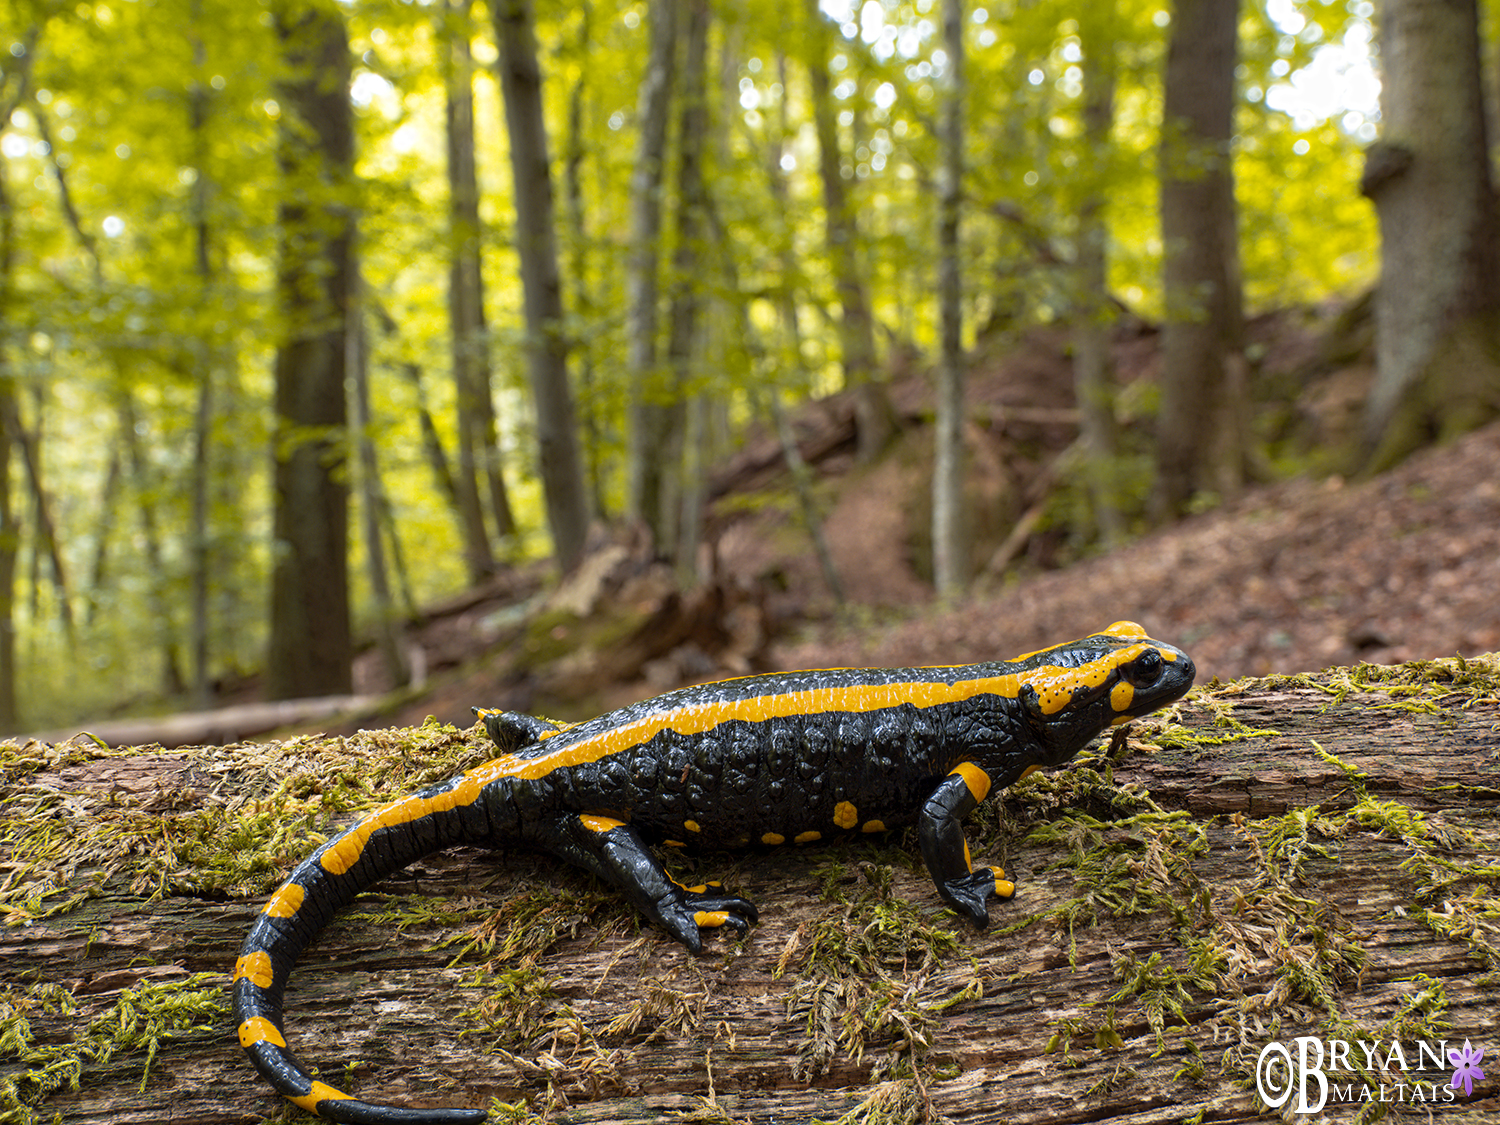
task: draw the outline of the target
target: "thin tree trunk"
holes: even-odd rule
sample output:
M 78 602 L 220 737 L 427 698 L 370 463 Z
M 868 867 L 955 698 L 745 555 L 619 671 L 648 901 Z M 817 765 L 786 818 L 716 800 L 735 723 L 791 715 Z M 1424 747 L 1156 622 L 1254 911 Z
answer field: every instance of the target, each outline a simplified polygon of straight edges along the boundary
M 578 448 L 576 422 L 568 374 L 552 189 L 533 16 L 529 0 L 496 0 L 493 10 L 499 50 L 498 66 L 509 135 L 516 218 L 517 248 L 520 259 L 533 395 L 535 400 L 540 471 L 555 554 L 562 570 L 570 571 L 582 557 L 588 526 L 588 509 Z
M 388 507 L 382 486 L 374 440 L 367 357 L 358 290 L 358 274 L 351 269 L 351 316 L 346 337 L 348 350 L 346 365 L 350 378 L 359 466 L 360 510 L 368 576 L 375 608 L 377 641 L 389 680 L 397 688 L 410 682 L 410 668 L 404 650 L 400 622 L 401 613 L 392 596 L 382 532 L 382 514 Z
M 967 541 L 963 499 L 964 492 L 962 298 L 959 235 L 964 170 L 963 149 L 964 141 L 963 0 L 943 0 L 943 45 L 948 56 L 945 101 L 940 129 L 943 163 L 938 226 L 938 287 L 941 323 L 941 347 L 937 376 L 932 538 L 934 583 L 939 596 L 950 597 L 958 593 L 968 581 Z
M 706 190 L 703 171 L 708 131 L 706 87 L 708 31 L 711 15 L 708 0 L 686 0 L 686 18 L 678 136 L 677 241 L 674 257 L 667 357 L 674 387 L 668 447 L 679 451 L 670 463 L 676 470 L 676 485 L 666 493 L 675 496 L 670 524 L 678 573 L 686 577 L 694 572 L 700 538 L 706 466 L 702 448 L 707 429 L 702 394 L 693 392 L 695 364 L 702 350 L 700 278 L 706 204 Z
M 1180 0 L 1175 10 L 1164 80 L 1164 120 L 1160 152 L 1165 315 L 1162 343 L 1162 400 L 1157 433 L 1157 486 L 1152 501 L 1153 516 L 1161 521 L 1183 512 L 1197 493 L 1213 490 L 1226 493 L 1240 486 L 1245 452 L 1239 437 L 1246 407 L 1240 358 L 1241 308 L 1231 153 L 1238 0 Z
M 450 241 L 449 308 L 459 453 L 454 484 L 470 580 L 475 584 L 494 571 L 496 565 L 481 499 L 480 478 L 488 480 L 497 535 L 512 535 L 514 524 L 496 450 L 498 435 L 491 390 L 481 262 L 481 229 L 474 134 L 473 65 L 470 47 L 471 0 L 447 0 L 442 16 L 447 65 L 445 69 Z
M 85 599 L 85 626 L 93 626 L 102 600 L 101 595 L 109 578 L 110 525 L 114 522 L 100 518 Z M 102 516 L 116 511 L 123 472 L 118 444 L 111 444 L 98 509 Z
M 414 363 L 401 363 L 398 369 L 413 389 L 418 403 L 417 412 L 424 456 L 432 471 L 438 487 L 453 509 L 457 511 L 456 486 L 448 459 L 441 442 L 433 416 L 423 400 L 421 367 Z
M 855 399 L 857 458 L 866 464 L 879 454 L 895 432 L 894 411 L 878 375 L 873 316 L 859 256 L 858 224 L 845 187 L 838 133 L 828 69 L 830 39 L 827 20 L 816 0 L 805 0 L 805 17 L 809 25 L 807 66 L 811 85 L 812 108 L 819 149 L 819 167 L 823 193 L 828 252 L 840 308 L 839 333 L 845 389 L 852 393 Z
M 1382 74 L 1380 141 L 1369 149 L 1361 190 L 1376 204 L 1381 229 L 1382 275 L 1376 298 L 1376 376 L 1367 405 L 1363 451 L 1370 468 L 1386 467 L 1434 436 L 1452 437 L 1500 414 L 1500 233 L 1483 104 L 1476 0 L 1384 0 L 1380 14 Z
M 177 641 L 174 607 L 167 595 L 168 571 L 157 514 L 156 496 L 158 492 L 148 457 L 142 447 L 134 399 L 124 361 L 117 358 L 116 372 L 120 431 L 136 496 L 147 575 L 147 598 L 151 609 L 152 625 L 161 658 L 161 691 L 169 697 L 180 696 L 186 689 Z
M 197 710 L 207 710 L 213 697 L 210 667 L 210 572 L 213 564 L 208 493 L 213 469 L 214 381 L 220 355 L 215 344 L 205 341 L 190 345 L 198 366 L 199 393 L 195 410 L 190 509 L 190 535 L 189 650 L 192 706 Z M 211 96 L 202 76 L 206 54 L 201 35 L 201 0 L 192 0 L 191 17 L 195 73 L 190 92 L 190 124 L 196 174 L 193 187 L 196 268 L 206 305 L 213 295 L 216 281 L 212 261 L 209 216 L 211 182 L 207 165 L 207 133 Z
M 598 317 L 589 282 L 589 236 L 584 207 L 583 172 L 585 157 L 585 93 L 592 76 L 585 70 L 580 72 L 569 93 L 567 137 L 564 158 L 564 209 L 568 238 L 568 273 L 572 280 L 574 313 L 585 324 Z M 578 349 L 579 422 L 591 514 L 596 518 L 604 518 L 608 508 L 606 497 L 605 415 L 595 398 L 595 354 L 590 346 Z M 577 5 L 580 24 L 576 48 L 582 57 L 589 56 L 593 7 L 587 2 Z
M 68 579 L 51 510 L 51 502 L 43 483 L 40 443 L 40 420 L 37 434 L 29 431 L 21 418 L 18 401 L 9 418 L 11 425 L 10 440 L 13 447 L 18 449 L 30 488 L 35 526 L 33 536 L 33 615 L 40 609 L 37 603 L 40 587 L 40 565 L 44 558 L 49 564 L 57 596 L 59 617 L 71 646 L 77 639 Z M 34 406 L 40 419 L 41 387 L 37 385 Z
M 8 348 L 0 343 L 0 736 L 20 729 L 21 718 L 17 702 L 15 628 L 15 575 L 20 536 L 12 502 L 11 465 L 12 433 L 19 429 L 18 404 Z M 0 329 L 8 329 L 13 302 L 14 244 L 14 217 L 7 183 L 8 164 L 0 161 Z
M 1108 167 L 1117 68 L 1114 55 L 1114 0 L 1105 0 L 1101 11 L 1080 21 L 1086 89 L 1082 112 L 1085 167 L 1094 170 L 1090 189 L 1080 204 L 1074 316 L 1074 388 L 1079 410 L 1083 469 L 1098 537 L 1106 547 L 1119 541 L 1125 532 L 1113 484 L 1117 440 L 1111 379 L 1110 339 L 1116 311 L 1108 290 L 1108 274 L 1105 181 L 1101 171 Z
M 283 114 L 278 151 L 284 182 L 280 216 L 282 246 L 279 289 L 285 336 L 277 350 L 275 383 L 274 552 L 269 650 L 265 667 L 268 698 L 347 694 L 352 688 L 352 640 L 348 599 L 348 487 L 346 481 L 347 404 L 345 395 L 346 347 L 354 254 L 354 219 L 348 196 L 353 182 L 354 137 L 349 97 L 350 63 L 346 36 L 339 8 L 316 2 L 276 9 L 277 30 L 292 74 L 283 84 Z
M 627 281 L 629 352 L 627 361 L 632 382 L 628 476 L 628 514 L 651 528 L 658 552 L 666 551 L 663 447 L 668 408 L 657 365 L 657 345 L 662 193 L 669 108 L 675 72 L 678 0 L 651 0 L 649 10 L 650 48 L 638 96 L 639 142 L 631 184 L 632 242 Z

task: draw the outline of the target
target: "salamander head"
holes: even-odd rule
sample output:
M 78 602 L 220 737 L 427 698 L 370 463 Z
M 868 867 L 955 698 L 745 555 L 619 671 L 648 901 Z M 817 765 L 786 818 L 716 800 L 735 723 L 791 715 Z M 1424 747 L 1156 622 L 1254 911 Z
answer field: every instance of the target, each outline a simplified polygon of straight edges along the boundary
M 1021 658 L 1019 699 L 1042 751 L 1040 765 L 1056 765 L 1070 758 L 1108 727 L 1124 723 L 1167 705 L 1186 694 L 1197 674 L 1191 657 L 1176 647 L 1150 639 L 1139 624 L 1119 621 L 1102 632 Z

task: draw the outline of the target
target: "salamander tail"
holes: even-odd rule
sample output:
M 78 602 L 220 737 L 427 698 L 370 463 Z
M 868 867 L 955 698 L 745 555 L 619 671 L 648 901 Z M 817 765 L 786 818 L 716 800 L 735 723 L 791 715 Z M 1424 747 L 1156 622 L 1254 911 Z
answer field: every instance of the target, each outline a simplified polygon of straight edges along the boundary
M 373 811 L 304 860 L 274 894 L 249 929 L 233 975 L 234 1012 L 239 1040 L 254 1066 L 276 1090 L 298 1106 L 325 1119 L 355 1125 L 478 1125 L 489 1118 L 484 1109 L 408 1109 L 368 1104 L 314 1078 L 286 1044 L 283 1026 L 283 1001 L 287 983 L 298 956 L 333 915 L 365 889 L 417 859 L 456 844 L 489 838 L 488 819 L 476 794 L 469 793 L 464 775 Z

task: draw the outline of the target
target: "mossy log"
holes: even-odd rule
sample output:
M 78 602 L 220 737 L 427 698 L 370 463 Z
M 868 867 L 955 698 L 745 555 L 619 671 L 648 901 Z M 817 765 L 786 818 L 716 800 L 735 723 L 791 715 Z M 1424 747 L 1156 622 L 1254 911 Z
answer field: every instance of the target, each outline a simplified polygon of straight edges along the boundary
M 717 934 L 698 957 L 644 927 L 610 891 L 541 856 L 460 849 L 432 856 L 378 887 L 338 918 L 300 962 L 289 993 L 288 1041 L 330 1081 L 367 1099 L 410 1106 L 511 1104 L 496 1119 L 571 1122 L 1168 1122 L 1266 1119 L 1254 1082 L 1261 1048 L 1302 1035 L 1377 1043 L 1375 1065 L 1328 1077 L 1356 1101 L 1327 1106 L 1328 1117 L 1500 1114 L 1496 971 L 1500 963 L 1500 659 L 1485 657 L 1210 686 L 1064 769 L 1025 780 L 982 808 L 969 832 L 976 857 L 1000 858 L 1021 887 L 980 934 L 940 907 L 908 841 L 852 841 L 823 848 L 690 858 L 686 872 L 716 876 L 760 903 L 762 920 L 742 942 Z M 88 741 L 3 747 L 4 928 L 0 941 L 0 1121 L 233 1123 L 306 1119 L 274 1097 L 242 1058 L 227 1013 L 227 973 L 261 897 L 316 840 L 360 809 L 486 757 L 482 734 L 431 725 L 417 729 L 172 752 L 103 749 Z M 1488 1076 L 1447 1101 L 1452 1068 L 1416 1070 L 1418 1041 L 1485 1047 Z

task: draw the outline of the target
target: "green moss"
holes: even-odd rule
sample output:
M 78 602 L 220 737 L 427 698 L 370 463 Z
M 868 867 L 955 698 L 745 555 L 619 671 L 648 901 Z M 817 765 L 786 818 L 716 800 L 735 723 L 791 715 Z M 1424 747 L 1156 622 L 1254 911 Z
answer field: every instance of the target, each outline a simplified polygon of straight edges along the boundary
M 124 1055 L 141 1059 L 141 1093 L 149 1083 L 151 1068 L 162 1044 L 190 1038 L 213 1038 L 221 1035 L 223 1019 L 229 1011 L 224 987 L 206 984 L 223 978 L 206 972 L 168 983 L 144 982 L 124 991 L 113 1005 L 90 1020 L 85 1029 L 64 1043 L 38 1044 L 30 1022 L 39 1015 L 72 1019 L 77 1010 L 75 1000 L 58 985 L 43 986 L 24 993 L 11 993 L 0 1000 L 0 1056 L 17 1059 L 21 1067 L 0 1080 L 0 1120 L 26 1125 L 51 1119 L 35 1109 L 48 1095 L 64 1087 L 77 1092 L 83 1075 Z
M 70 910 L 110 886 L 155 899 L 174 893 L 257 896 L 271 890 L 290 868 L 342 824 L 380 804 L 484 761 L 491 754 L 483 736 L 430 722 L 418 728 L 361 732 L 349 738 L 306 738 L 161 753 L 162 768 L 179 775 L 262 779 L 259 794 L 227 796 L 217 786 L 206 792 L 184 790 L 164 796 L 156 789 L 139 796 L 115 789 L 106 769 L 87 772 L 91 780 L 61 784 L 58 771 L 113 759 L 151 757 L 138 750 L 112 750 L 78 739 L 51 748 L 0 742 L 0 845 L 14 861 L 0 888 L 0 909 L 7 924 L 16 925 Z

